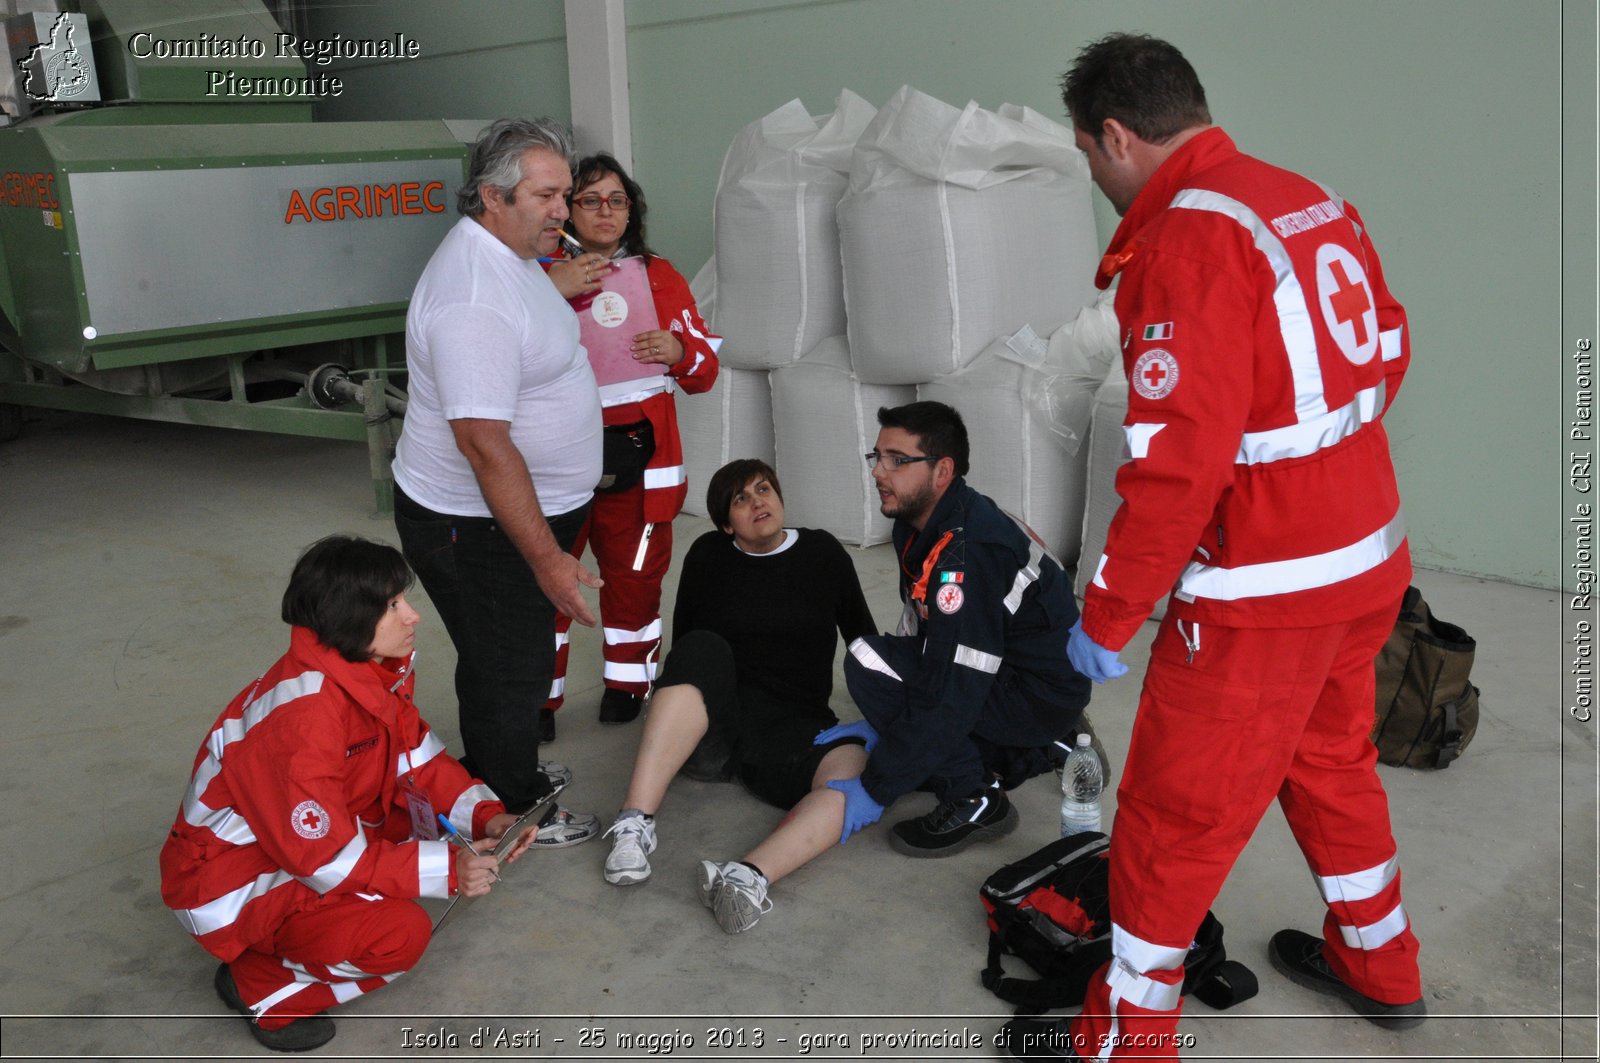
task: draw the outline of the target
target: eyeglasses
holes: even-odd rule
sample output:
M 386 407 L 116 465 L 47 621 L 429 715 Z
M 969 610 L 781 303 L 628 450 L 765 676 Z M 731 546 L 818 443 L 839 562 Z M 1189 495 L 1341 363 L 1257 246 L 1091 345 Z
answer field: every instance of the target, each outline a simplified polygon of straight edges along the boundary
M 863 454 L 868 470 L 874 469 L 880 464 L 890 465 L 894 468 L 901 468 L 908 465 L 921 462 L 935 463 L 940 460 L 939 456 L 929 455 L 911 456 L 895 454 L 883 454 L 876 450 Z
M 602 196 L 597 193 L 590 193 L 571 198 L 569 202 L 580 209 L 590 212 L 597 212 L 603 203 L 612 209 L 619 212 L 627 209 L 632 204 L 630 199 L 624 192 L 615 192 L 607 196 Z

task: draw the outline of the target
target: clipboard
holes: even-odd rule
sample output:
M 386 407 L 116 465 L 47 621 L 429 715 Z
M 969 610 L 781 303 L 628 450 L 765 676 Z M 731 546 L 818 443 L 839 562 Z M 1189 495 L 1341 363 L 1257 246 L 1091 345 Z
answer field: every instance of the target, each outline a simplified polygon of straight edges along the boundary
M 602 282 L 602 288 L 591 296 L 584 296 L 573 304 L 580 326 L 580 336 L 599 387 L 660 376 L 666 373 L 667 367 L 660 363 L 635 361 L 631 347 L 633 339 L 638 333 L 660 329 L 644 259 L 634 256 L 611 261 Z
M 502 836 L 492 852 L 483 855 L 492 855 L 501 860 L 529 830 L 536 830 L 541 817 L 567 785 L 563 782 L 557 784 L 551 792 L 517 818 Z M 451 898 L 434 920 L 432 930 L 435 934 L 460 911 L 466 909 L 476 898 L 459 893 Z M 436 907 L 441 898 L 426 898 L 421 901 L 426 909 Z M 434 905 L 430 906 L 428 901 L 433 901 Z

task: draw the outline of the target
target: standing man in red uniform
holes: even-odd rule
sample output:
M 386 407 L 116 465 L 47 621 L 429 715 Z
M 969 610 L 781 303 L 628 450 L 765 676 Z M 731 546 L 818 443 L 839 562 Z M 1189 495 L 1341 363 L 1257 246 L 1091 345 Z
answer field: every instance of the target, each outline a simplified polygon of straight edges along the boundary
M 1275 968 L 1303 986 L 1339 996 L 1376 1024 L 1401 1029 L 1424 1020 L 1416 942 L 1401 897 L 1396 849 L 1372 743 L 1374 656 L 1391 628 L 1412 572 L 1396 483 L 1382 422 L 1410 360 L 1405 313 L 1386 287 L 1378 258 L 1356 209 L 1316 182 L 1244 155 L 1209 117 L 1203 87 L 1177 48 L 1148 36 L 1114 35 L 1087 46 L 1063 79 L 1063 98 L 1094 179 L 1122 217 L 1096 279 L 1102 290 L 1120 276 L 1116 305 L 1131 393 L 1125 431 L 1131 459 L 1117 475 L 1122 505 L 1113 522 L 1067 650 L 1077 670 L 1100 682 L 1126 672 L 1116 654 L 1169 590 L 1171 603 L 1154 642 L 1118 796 L 1111 873 L 1113 958 L 1096 976 L 1072 1029 L 1071 1048 L 1085 1060 L 1172 1054 L 1186 947 L 1262 815 L 1277 797 L 1327 906 L 1321 936 L 1281 930 L 1268 948 Z

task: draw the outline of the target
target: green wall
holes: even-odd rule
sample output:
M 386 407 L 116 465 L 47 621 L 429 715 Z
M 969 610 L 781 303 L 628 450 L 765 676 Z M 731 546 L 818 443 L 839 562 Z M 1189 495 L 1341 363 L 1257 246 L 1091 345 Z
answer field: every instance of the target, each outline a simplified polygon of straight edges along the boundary
M 1321 179 L 1360 207 L 1413 325 L 1414 368 L 1388 422 L 1402 479 L 1413 551 L 1421 565 L 1540 586 L 1559 586 L 1565 417 L 1560 399 L 1568 343 L 1561 333 L 1562 4 L 1554 0 L 813 0 L 629 0 L 626 9 L 635 173 L 650 192 L 652 242 L 691 276 L 710 254 L 712 197 L 722 155 L 738 128 L 793 98 L 822 114 L 844 86 L 879 104 L 904 83 L 955 104 L 1022 103 L 1064 122 L 1056 82 L 1078 47 L 1113 29 L 1151 32 L 1177 42 L 1201 73 L 1216 118 L 1247 151 Z M 318 112 L 325 118 L 484 117 L 520 111 L 568 117 L 562 5 L 551 2 L 314 6 L 313 29 L 367 35 L 404 29 L 420 39 L 424 59 L 346 71 L 347 98 Z M 1115 227 L 1116 218 L 1102 199 L 1097 206 L 1102 243 Z
M 317 119 L 338 121 L 433 118 L 490 119 L 510 115 L 551 115 L 570 122 L 564 3 L 560 0 L 470 0 L 464 3 L 442 3 L 432 0 L 308 0 L 306 38 L 388 38 L 402 32 L 419 42 L 419 58 L 399 61 L 349 61 L 328 67 L 346 82 L 344 94 L 318 103 Z

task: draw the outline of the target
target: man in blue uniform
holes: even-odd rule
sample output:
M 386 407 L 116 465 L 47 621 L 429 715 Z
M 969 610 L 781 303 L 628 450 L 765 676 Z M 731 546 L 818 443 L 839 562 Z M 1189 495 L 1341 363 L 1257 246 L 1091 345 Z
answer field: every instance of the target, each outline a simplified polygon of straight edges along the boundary
M 861 777 L 829 784 L 847 795 L 844 836 L 879 819 L 885 807 L 912 789 L 932 789 L 940 804 L 925 816 L 895 824 L 890 844 L 908 856 L 947 856 L 978 840 L 999 838 L 1014 829 L 1018 817 L 1005 791 L 1051 765 L 1051 745 L 1070 736 L 1089 698 L 1089 682 L 1075 671 L 1064 654 L 1065 640 L 1078 615 L 1070 584 L 1059 564 L 1031 531 L 965 482 L 970 444 L 959 412 L 935 401 L 878 410 L 880 429 L 875 450 L 867 455 L 885 515 L 894 519 L 893 542 L 900 564 L 900 591 L 905 607 L 897 634 L 855 639 L 844 665 L 847 684 L 865 720 L 823 731 L 818 742 L 853 733 L 866 739 L 870 759 Z

